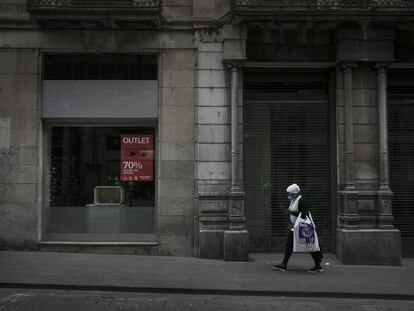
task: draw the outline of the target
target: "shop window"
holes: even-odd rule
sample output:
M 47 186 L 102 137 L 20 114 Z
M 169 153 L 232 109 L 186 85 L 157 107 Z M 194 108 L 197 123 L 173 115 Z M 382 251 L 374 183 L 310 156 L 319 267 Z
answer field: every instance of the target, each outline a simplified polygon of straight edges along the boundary
M 138 55 L 109 53 L 107 54 L 50 54 L 44 56 L 44 80 L 157 80 L 157 55 Z
M 122 240 L 122 235 L 147 234 L 154 233 L 155 202 L 154 159 L 154 127 L 98 127 L 52 126 L 50 132 L 50 168 L 49 207 L 47 215 L 47 223 L 46 234 L 53 238 L 66 234 L 95 235 L 91 240 L 108 240 L 108 234 L 113 236 L 114 240 Z

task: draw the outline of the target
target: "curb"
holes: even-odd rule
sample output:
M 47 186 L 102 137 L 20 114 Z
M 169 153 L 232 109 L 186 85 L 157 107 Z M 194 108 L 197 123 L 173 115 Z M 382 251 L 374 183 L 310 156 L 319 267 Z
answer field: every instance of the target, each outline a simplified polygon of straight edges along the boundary
M 132 287 L 124 286 L 102 285 L 74 285 L 52 284 L 17 283 L 12 283 L 0 282 L 0 289 L 7 289 L 59 290 L 72 291 L 89 291 L 112 292 L 137 293 L 170 294 L 204 295 L 231 296 L 253 296 L 276 297 L 296 297 L 319 298 L 364 299 L 387 300 L 405 300 L 410 301 L 414 300 L 414 295 L 404 294 L 369 293 L 332 292 L 279 291 L 263 290 L 240 290 L 218 289 L 201 289 L 179 288 L 157 287 Z

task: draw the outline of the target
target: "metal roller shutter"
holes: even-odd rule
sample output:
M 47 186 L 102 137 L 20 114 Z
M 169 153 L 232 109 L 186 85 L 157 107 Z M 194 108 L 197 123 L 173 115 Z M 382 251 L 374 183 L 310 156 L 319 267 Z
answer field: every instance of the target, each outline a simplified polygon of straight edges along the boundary
M 288 205 L 285 189 L 290 184 L 295 182 L 300 185 L 304 197 L 309 205 L 316 224 L 322 247 L 326 251 L 331 250 L 332 236 L 331 158 L 330 131 L 328 96 L 328 80 L 326 74 L 296 73 L 271 74 L 247 72 L 245 76 L 244 131 L 244 179 L 246 195 L 245 205 L 248 231 L 250 235 L 250 247 L 252 251 L 280 251 L 284 249 L 288 223 L 286 212 Z
M 389 75 L 389 85 L 388 90 L 389 98 L 388 109 L 389 149 L 390 173 L 390 185 L 393 192 L 393 197 L 392 202 L 395 227 L 400 230 L 402 243 L 402 253 L 404 257 L 414 257 L 414 150 L 414 79 L 412 78 L 414 71 L 392 72 Z

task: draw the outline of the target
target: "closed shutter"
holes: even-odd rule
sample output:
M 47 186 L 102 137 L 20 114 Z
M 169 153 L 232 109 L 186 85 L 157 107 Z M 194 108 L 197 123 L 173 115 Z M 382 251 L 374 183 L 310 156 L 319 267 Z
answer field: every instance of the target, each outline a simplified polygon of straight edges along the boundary
M 402 253 L 404 257 L 414 257 L 414 150 L 414 79 L 412 78 L 414 71 L 410 72 L 391 72 L 389 75 L 389 83 L 388 92 L 389 96 L 388 105 L 389 152 L 390 172 L 390 185 L 393 192 L 393 197 L 392 202 L 395 227 L 401 231 Z
M 303 73 L 288 73 L 276 74 L 249 72 L 245 74 L 244 133 L 244 180 L 246 195 L 245 205 L 247 226 L 250 236 L 250 250 L 255 251 L 280 251 L 284 249 L 289 222 L 286 210 L 289 204 L 285 190 L 290 183 L 300 184 L 301 191 L 309 206 L 316 224 L 322 247 L 326 251 L 331 250 L 332 236 L 331 158 L 328 94 L 328 80 L 326 74 Z

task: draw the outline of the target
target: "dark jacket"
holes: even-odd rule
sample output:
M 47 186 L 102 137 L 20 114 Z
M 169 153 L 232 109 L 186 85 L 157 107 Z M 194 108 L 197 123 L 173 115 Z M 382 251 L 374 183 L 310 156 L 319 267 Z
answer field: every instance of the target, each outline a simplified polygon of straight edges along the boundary
M 299 216 L 299 213 L 302 213 L 301 218 L 304 219 L 305 219 L 307 215 L 308 217 L 309 209 L 308 205 L 306 201 L 303 197 L 301 197 L 298 203 L 298 211 L 296 212 L 290 212 L 288 213 L 297 217 Z

